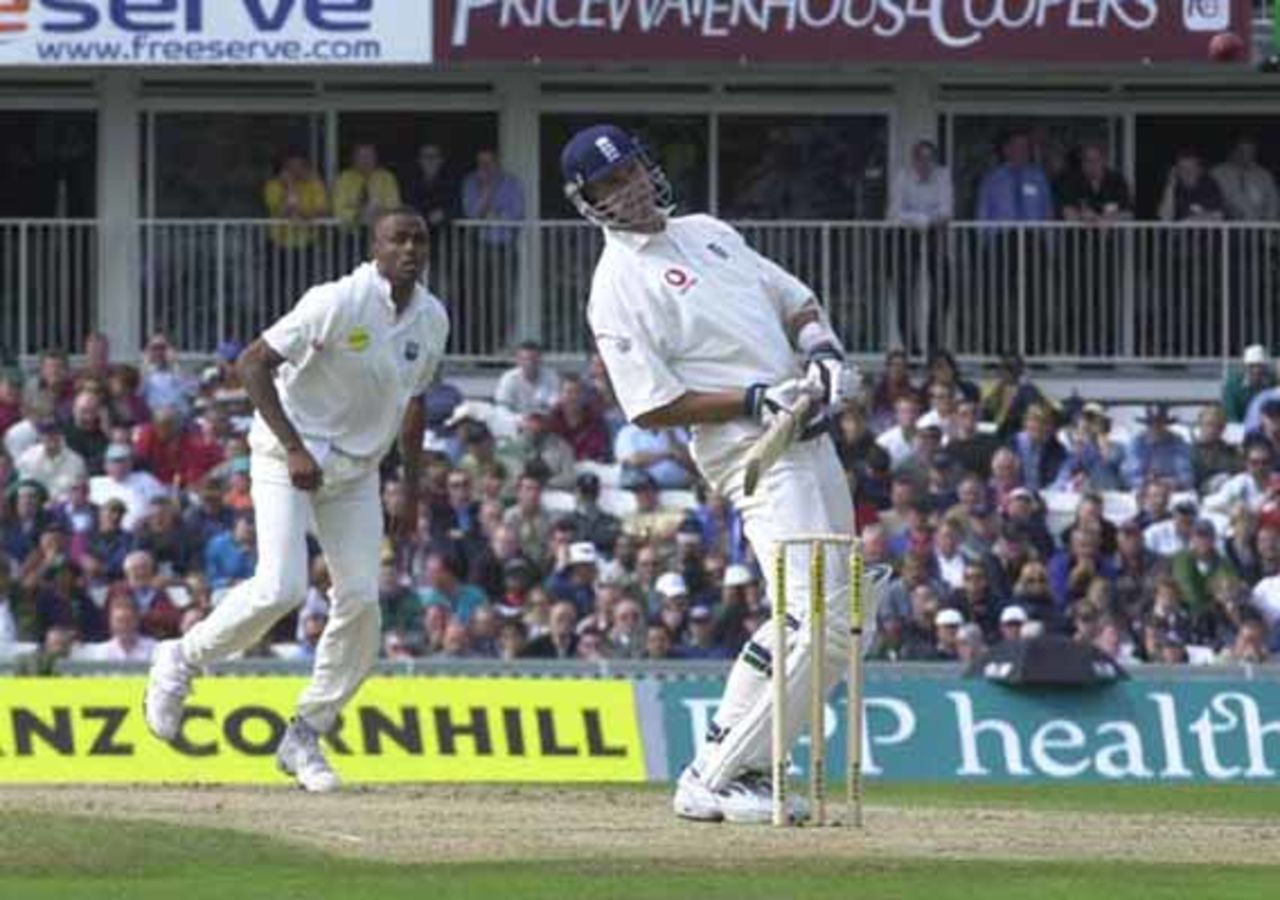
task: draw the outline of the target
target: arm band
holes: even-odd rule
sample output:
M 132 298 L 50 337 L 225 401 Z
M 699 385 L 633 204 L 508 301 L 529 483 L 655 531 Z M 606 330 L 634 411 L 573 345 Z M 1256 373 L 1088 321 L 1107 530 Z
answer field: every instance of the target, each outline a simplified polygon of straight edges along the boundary
M 827 346 L 834 348 L 843 358 L 843 348 L 838 338 L 824 321 L 809 321 L 802 326 L 798 332 L 796 341 L 800 350 L 807 355 L 811 355 L 820 348 Z

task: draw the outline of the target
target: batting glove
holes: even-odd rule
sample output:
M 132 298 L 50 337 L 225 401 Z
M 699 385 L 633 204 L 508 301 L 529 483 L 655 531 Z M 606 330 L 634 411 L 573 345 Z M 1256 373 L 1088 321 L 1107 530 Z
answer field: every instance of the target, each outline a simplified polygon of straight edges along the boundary
M 846 364 L 843 354 L 832 344 L 825 344 L 815 348 L 808 356 L 805 379 L 813 386 L 815 394 L 823 405 L 829 408 L 838 407 L 854 389 L 852 385 L 852 373 Z
M 754 419 L 767 429 L 783 414 L 793 414 L 801 399 L 807 396 L 821 401 L 820 392 L 807 378 L 791 378 L 771 386 L 763 383 L 753 384 L 747 389 L 744 400 L 744 410 L 747 416 Z M 805 424 L 806 432 L 823 417 L 823 410 L 818 405 Z

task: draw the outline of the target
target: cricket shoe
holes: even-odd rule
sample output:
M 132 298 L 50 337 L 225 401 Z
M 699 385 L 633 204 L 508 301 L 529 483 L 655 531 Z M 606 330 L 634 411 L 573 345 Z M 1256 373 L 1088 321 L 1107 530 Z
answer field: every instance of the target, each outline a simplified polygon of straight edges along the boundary
M 710 822 L 720 822 L 724 817 L 718 794 L 707 787 L 694 767 L 690 764 L 681 772 L 673 802 L 673 807 L 677 816 L 695 821 Z
M 309 792 L 322 793 L 337 790 L 340 784 L 338 777 L 326 759 L 319 745 L 319 734 L 300 718 L 294 718 L 290 723 L 277 750 L 277 765 L 282 772 L 295 778 L 301 788 Z
M 159 739 L 170 743 L 177 737 L 182 723 L 185 698 L 191 693 L 191 683 L 196 673 L 196 668 L 188 663 L 182 655 L 181 642 L 175 639 L 161 642 L 155 649 L 143 701 L 144 715 L 149 730 Z
M 749 771 L 741 774 L 717 794 L 725 822 L 736 824 L 770 824 L 773 820 L 773 798 L 772 781 L 767 774 L 757 771 Z M 808 804 L 802 797 L 788 796 L 788 821 L 795 823 L 806 821 L 809 816 Z

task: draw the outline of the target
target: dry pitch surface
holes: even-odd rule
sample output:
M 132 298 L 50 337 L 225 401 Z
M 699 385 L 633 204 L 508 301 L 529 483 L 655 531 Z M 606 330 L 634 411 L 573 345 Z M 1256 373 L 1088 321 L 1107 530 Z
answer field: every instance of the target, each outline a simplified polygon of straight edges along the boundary
M 0 813 L 23 810 L 96 817 L 135 819 L 225 828 L 262 834 L 354 858 L 409 863 L 448 861 L 633 859 L 725 863 L 802 858 L 912 858 L 1206 862 L 1248 864 L 1280 860 L 1280 825 L 1272 820 L 1176 814 L 1131 814 L 972 808 L 913 808 L 868 804 L 864 831 L 841 828 L 775 829 L 686 823 L 671 816 L 668 794 L 650 789 L 570 787 L 429 786 L 347 790 L 335 795 L 312 797 L 290 789 L 106 787 L 0 788 Z

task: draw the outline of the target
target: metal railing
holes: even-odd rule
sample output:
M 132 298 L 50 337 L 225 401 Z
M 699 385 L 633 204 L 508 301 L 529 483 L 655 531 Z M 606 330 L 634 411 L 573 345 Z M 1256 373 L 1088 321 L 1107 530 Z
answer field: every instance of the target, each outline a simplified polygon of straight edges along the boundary
M 861 356 L 878 356 L 891 346 L 905 346 L 916 356 L 940 344 L 965 359 L 983 361 L 1014 351 L 1034 362 L 1182 363 L 1231 359 L 1248 343 L 1280 344 L 1280 225 L 1232 223 L 1003 224 L 965 222 L 925 231 L 880 222 L 773 221 L 736 224 L 750 244 L 807 282 L 825 302 L 849 347 Z M 310 285 L 347 273 L 369 254 L 366 233 L 332 221 L 301 225 L 259 220 L 145 220 L 138 224 L 139 296 L 111 299 L 114 304 L 142 304 L 141 334 L 163 330 L 185 351 L 210 352 L 221 339 L 248 339 L 290 308 Z M 599 230 L 579 220 L 499 224 L 462 221 L 433 232 L 429 285 L 448 304 L 454 327 L 449 351 L 456 360 L 503 361 L 520 338 L 538 337 L 553 355 L 579 355 L 589 348 L 584 309 L 602 239 Z M 90 221 L 0 221 L 0 342 L 12 353 L 32 354 L 47 346 L 77 346 L 111 309 L 98 310 L 97 225 Z
M 0 220 L 0 364 L 53 346 L 68 350 L 80 346 L 85 335 L 98 326 L 98 223 L 92 220 Z

